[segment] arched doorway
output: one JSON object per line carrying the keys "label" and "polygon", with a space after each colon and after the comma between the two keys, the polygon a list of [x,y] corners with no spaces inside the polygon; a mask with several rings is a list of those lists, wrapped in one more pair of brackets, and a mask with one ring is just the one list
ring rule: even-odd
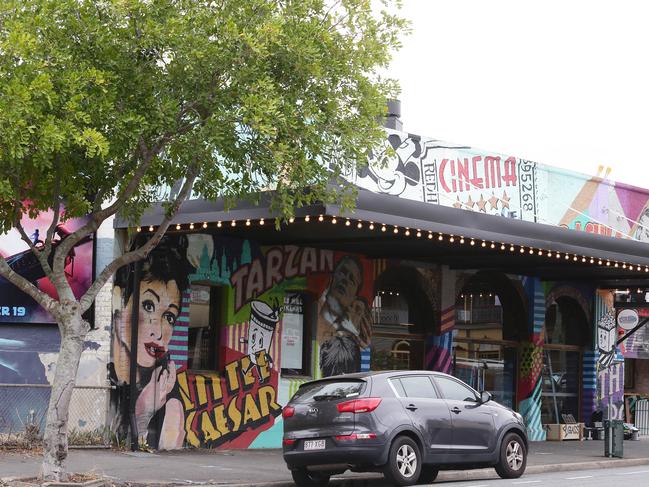
{"label": "arched doorway", "polygon": [[564,295],[559,296],[551,295],[546,308],[545,321],[545,340],[543,357],[541,415],[542,423],[566,423],[572,420],[580,421],[580,399],[582,368],[582,357],[584,349],[590,346],[592,339],[592,332],[587,314],[582,303],[573,297]]}
{"label": "arched doorway", "polygon": [[405,266],[395,266],[387,269],[375,280],[375,295],[372,307],[373,328],[372,335],[371,370],[393,370],[397,369],[418,370],[424,368],[424,334],[433,332],[435,313],[430,299],[426,293],[422,275],[416,268]]}
{"label": "arched doorway", "polygon": [[509,278],[504,274],[480,272],[471,277],[465,282],[456,298],[456,307],[455,332],[453,340],[453,374],[476,389],[491,391],[495,400],[509,407],[515,407],[516,390],[517,352],[519,342],[526,337],[526,316],[523,298]]}

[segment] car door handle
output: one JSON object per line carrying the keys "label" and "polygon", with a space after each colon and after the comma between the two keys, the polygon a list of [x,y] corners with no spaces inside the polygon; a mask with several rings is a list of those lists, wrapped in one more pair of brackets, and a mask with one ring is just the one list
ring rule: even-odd
{"label": "car door handle", "polygon": [[457,407],[455,407],[451,409],[452,412],[456,414],[459,414],[461,411],[461,409]]}
{"label": "car door handle", "polygon": [[414,411],[418,409],[414,404],[408,404],[410,405],[406,406],[406,410],[407,409],[411,411]]}

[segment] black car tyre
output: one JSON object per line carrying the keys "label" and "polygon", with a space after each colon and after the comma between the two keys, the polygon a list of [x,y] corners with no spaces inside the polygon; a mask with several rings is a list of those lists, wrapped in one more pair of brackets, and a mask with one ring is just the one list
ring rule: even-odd
{"label": "black car tyre", "polygon": [[301,468],[299,469],[295,469],[291,471],[293,479],[295,483],[298,487],[323,487],[327,486],[329,482],[330,476],[320,472],[310,472],[305,468]]}
{"label": "black car tyre", "polygon": [[434,482],[438,475],[439,469],[434,466],[430,465],[422,465],[421,472],[419,476],[418,483],[430,483]]}
{"label": "black car tyre", "polygon": [[387,480],[398,486],[407,486],[415,484],[419,479],[422,467],[420,450],[415,442],[407,436],[400,436],[395,439],[391,445],[387,463],[384,468],[384,474]]}
{"label": "black car tyre", "polygon": [[495,467],[496,472],[501,478],[508,479],[518,478],[525,472],[527,457],[527,452],[523,441],[520,436],[514,433],[508,433],[504,438],[501,444],[500,451],[500,458],[499,462]]}

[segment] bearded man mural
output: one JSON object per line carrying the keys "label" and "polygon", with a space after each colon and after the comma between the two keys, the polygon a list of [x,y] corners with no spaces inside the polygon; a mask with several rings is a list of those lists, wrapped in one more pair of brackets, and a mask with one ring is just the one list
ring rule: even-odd
{"label": "bearded man mural", "polygon": [[319,303],[318,332],[320,343],[320,368],[324,377],[340,374],[356,372],[360,371],[361,357],[361,350],[369,346],[371,335],[371,317],[370,308],[365,298],[359,295],[363,284],[363,268],[359,259],[349,255],[343,257],[337,264],[333,271],[329,285],[320,298]]}

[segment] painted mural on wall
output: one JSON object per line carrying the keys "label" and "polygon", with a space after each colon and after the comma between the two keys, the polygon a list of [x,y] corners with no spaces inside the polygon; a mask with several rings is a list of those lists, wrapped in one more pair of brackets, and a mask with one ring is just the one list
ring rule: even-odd
{"label": "painted mural on wall", "polygon": [[[116,274],[113,301],[113,327],[111,379],[117,387],[113,400],[113,429],[124,439],[132,427],[137,428],[138,440],[155,449],[173,449],[185,446],[216,448],[247,448],[268,443],[277,447],[281,442],[279,375],[282,369],[306,369],[307,374],[317,375],[360,370],[360,353],[370,344],[371,322],[368,304],[372,291],[371,263],[358,257],[325,250],[287,246],[263,248],[249,241],[202,234],[169,234],[141,264],[141,283],[138,291],[134,290],[134,267],[122,269]],[[136,291],[139,301],[138,318],[136,394],[133,413],[129,412],[128,392],[131,350],[133,298]],[[311,295],[316,317],[316,360],[308,364],[302,354],[302,341],[308,334],[308,312],[305,308],[306,295]]]}
{"label": "painted mural on wall", "polygon": [[[40,289],[51,296],[57,295],[54,286],[46,277],[38,261],[27,244],[15,228],[0,237],[0,256],[6,260],[10,267],[32,282]],[[55,319],[31,298],[0,276],[0,323],[55,323]],[[72,290],[77,297],[81,297],[88,288],[92,280],[93,247],[91,238],[86,238],[77,244],[67,258],[65,271]],[[25,215],[20,222],[36,248],[43,246],[47,231],[53,219],[53,211],[41,214],[34,220]],[[51,246],[55,249],[59,243],[85,223],[84,219],[75,219],[57,225]]]}
{"label": "painted mural on wall", "polygon": [[387,130],[385,149],[374,154],[368,167],[346,175],[348,180],[368,190],[423,202],[564,227],[580,231],[622,238],[632,238],[649,243],[649,191],[612,181],[602,168],[592,177],[510,156],[476,149],[403,132]]}
{"label": "painted mural on wall", "polygon": [[614,419],[624,419],[624,365],[623,358],[616,344],[619,334],[615,319],[614,294],[611,290],[598,290],[596,298],[597,326],[597,343],[599,355],[597,362],[597,409],[602,412],[605,418]]}
{"label": "painted mural on wall", "polygon": [[[59,331],[52,316],[42,308],[30,297],[0,276],[0,384],[48,385],[52,379],[60,342]],[[21,431],[27,421],[34,421],[42,430],[51,389],[44,387],[0,387],[0,432]],[[5,259],[10,267],[25,277],[50,296],[55,296],[56,292],[27,243],[22,240],[18,230],[14,229],[0,236],[0,257]],[[93,246],[91,238],[80,242],[72,251],[66,261],[65,269],[67,278],[74,293],[79,298],[88,288],[92,280]],[[46,233],[51,223],[54,213],[50,211],[34,219],[24,216],[20,222],[36,248],[43,246]],[[53,239],[53,248],[86,221],[72,220],[57,226]],[[78,427],[72,417],[71,428]]]}
{"label": "painted mural on wall", "polygon": [[369,347],[371,339],[372,319],[370,304],[373,296],[372,287],[373,283],[369,281],[365,267],[357,256],[345,255],[337,261],[325,290],[321,293],[318,305],[318,316],[317,339],[320,347],[319,358],[321,372],[323,377],[347,373],[361,371],[361,352]]}

